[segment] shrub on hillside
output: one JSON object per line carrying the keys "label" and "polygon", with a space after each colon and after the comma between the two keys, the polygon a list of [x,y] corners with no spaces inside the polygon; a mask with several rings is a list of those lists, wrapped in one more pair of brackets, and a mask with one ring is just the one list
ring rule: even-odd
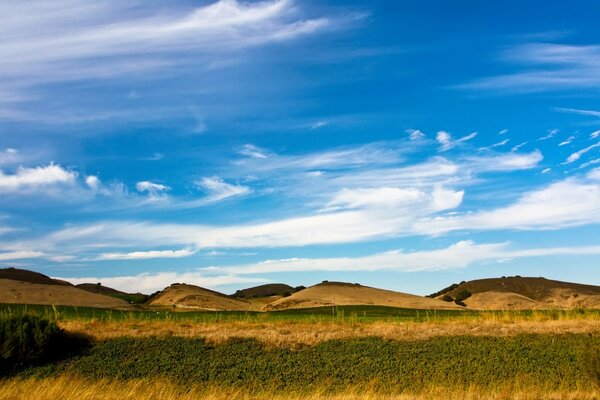
{"label": "shrub on hillside", "polygon": [[0,376],[5,375],[14,370],[33,364],[38,364],[59,359],[83,348],[88,343],[85,338],[65,334],[54,321],[36,316],[22,315],[23,316],[6,317],[0,318]]}
{"label": "shrub on hillside", "polygon": [[455,297],[455,301],[458,305],[458,302],[462,302],[466,299],[470,297],[471,297],[472,294],[468,291],[466,290],[462,290],[462,291],[458,293],[459,294]]}
{"label": "shrub on hillside", "polygon": [[442,298],[443,301],[450,302],[454,301],[454,299],[449,295],[444,295]]}

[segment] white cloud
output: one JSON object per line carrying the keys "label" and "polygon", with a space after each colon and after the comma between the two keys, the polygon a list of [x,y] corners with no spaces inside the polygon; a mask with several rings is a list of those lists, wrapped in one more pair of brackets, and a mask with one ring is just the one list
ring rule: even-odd
{"label": "white cloud", "polygon": [[421,131],[417,129],[407,129],[405,132],[410,135],[409,136],[410,140],[415,141],[413,140],[418,140],[424,138],[426,135]]}
{"label": "white cloud", "polygon": [[403,189],[391,187],[382,187],[380,188],[373,188],[343,189],[335,194],[334,198],[326,205],[325,210],[350,209],[368,207],[398,207],[416,203],[424,198],[425,194],[419,190],[413,189]]}
{"label": "white cloud", "polygon": [[595,148],[600,147],[600,142],[599,142],[595,144],[587,147],[576,152],[570,155],[564,163],[565,164],[569,164],[578,161],[581,157],[581,156]]}
{"label": "white cloud", "polygon": [[451,134],[445,131],[438,131],[436,136],[436,140],[440,145],[440,151],[446,151],[451,149],[462,143],[470,140],[476,137],[478,133],[474,132],[470,134],[455,140],[453,139]]}
{"label": "white cloud", "polygon": [[320,120],[310,124],[309,127],[310,130],[314,130],[328,125],[329,123],[329,122],[324,120]]}
{"label": "white cloud", "polygon": [[517,249],[511,249],[508,243],[477,244],[472,241],[461,241],[442,249],[406,252],[401,250],[391,251],[360,257],[298,258],[267,260],[256,263],[213,268],[212,270],[235,274],[260,274],[290,272],[317,271],[374,271],[385,270],[405,272],[430,271],[464,268],[474,264],[493,261],[498,262],[507,259],[569,255],[600,255],[600,246]]}
{"label": "white cloud", "polygon": [[505,207],[475,212],[457,216],[439,217],[421,220],[415,224],[415,230],[424,234],[439,234],[459,230],[488,230],[517,229],[527,230],[544,229],[554,229],[600,223],[600,185],[572,179],[554,183],[542,189],[532,191],[523,195],[514,203]]}
{"label": "white cloud", "polygon": [[[518,63],[524,66],[522,71],[510,74],[488,77],[460,86],[463,88],[481,90],[500,90],[522,92],[537,92],[557,90],[594,88],[600,87],[600,45],[569,45],[549,43],[530,43],[509,48],[502,54],[505,61]],[[574,112],[579,110],[570,109]]]}
{"label": "white cloud", "polygon": [[542,137],[538,138],[538,141],[544,141],[553,138],[559,133],[559,129],[553,129],[549,131],[548,134]]}
{"label": "white cloud", "polygon": [[594,168],[596,169],[591,170],[587,175],[589,179],[596,180],[600,181],[600,168]]}
{"label": "white cloud", "polygon": [[180,52],[216,52],[233,51],[272,42],[280,42],[311,34],[335,25],[337,18],[308,18],[301,15],[296,6],[287,0],[241,3],[234,0],[224,0],[194,8],[171,5],[157,8],[150,13],[142,8],[143,2],[131,2],[126,5],[113,0],[91,3],[80,0],[61,0],[50,3],[40,0],[24,3],[0,3],[0,14],[8,17],[0,29],[0,58],[4,61],[1,77],[7,79],[15,77],[35,83],[48,81],[106,77],[148,68],[159,68],[174,62],[164,55]]}
{"label": "white cloud", "polygon": [[600,137],[600,130],[599,130],[592,132],[590,135],[590,139],[595,139]]}
{"label": "white cloud", "polygon": [[523,142],[511,148],[511,151],[514,152],[518,151],[519,149],[529,143],[527,142]]}
{"label": "white cloud", "polygon": [[170,187],[165,185],[152,182],[148,181],[141,181],[136,183],[136,190],[140,192],[147,192],[152,195],[158,195],[162,193],[170,190]]}
{"label": "white cloud", "polygon": [[36,251],[24,250],[19,251],[5,252],[0,252],[0,261],[6,261],[22,259],[26,259],[39,258],[44,256],[44,253]]}
{"label": "white cloud", "polygon": [[500,135],[503,135],[507,133],[508,131],[508,129],[503,129],[497,133]]}
{"label": "white cloud", "polygon": [[180,250],[165,250],[143,251],[139,251],[124,253],[104,253],[95,258],[95,260],[130,260],[164,258],[179,258],[191,256],[197,252],[196,250],[186,249],[182,249]]}
{"label": "white cloud", "polygon": [[559,146],[560,147],[570,144],[576,137],[574,136],[569,136],[568,138],[560,143]]}
{"label": "white cloud", "polygon": [[233,275],[207,276],[206,273],[197,271],[191,271],[187,272],[172,272],[144,273],[135,275],[108,277],[59,277],[55,278],[68,281],[74,284],[99,282],[105,286],[128,292],[139,292],[149,294],[162,289],[173,283],[185,283],[202,287],[210,288],[214,288],[225,285],[240,284],[253,284],[268,283],[267,279],[255,277],[242,277]]}
{"label": "white cloud", "polygon": [[8,175],[0,170],[0,192],[14,192],[24,190],[33,190],[61,184],[68,185],[75,183],[76,173],[63,169],[60,165],[50,164],[46,166],[31,168],[19,167],[14,175]]}
{"label": "white cloud", "polygon": [[500,147],[506,145],[510,140],[511,139],[506,139],[489,146],[492,148]]}
{"label": "white cloud", "polygon": [[577,114],[587,116],[600,117],[600,111],[588,110],[587,110],[568,108],[557,107],[553,109],[556,111],[563,112]]}
{"label": "white cloud", "polygon": [[472,157],[467,158],[468,163],[466,165],[478,172],[507,171],[512,171],[529,169],[534,168],[543,160],[543,155],[538,149],[530,153],[519,154],[515,153],[509,153],[497,154],[492,156]]}
{"label": "white cloud", "polygon": [[85,181],[89,188],[93,190],[97,190],[99,187],[101,183],[98,177],[97,176],[89,175],[91,176],[87,176]]}
{"label": "white cloud", "polygon": [[240,185],[230,184],[222,180],[221,178],[215,176],[213,177],[205,177],[195,183],[197,186],[207,191],[208,195],[204,200],[206,202],[215,202],[229,198],[241,196],[249,194],[252,191],[248,187]]}
{"label": "white cloud", "polygon": [[551,170],[551,168],[546,168],[540,172],[542,173],[540,174],[545,174],[550,172]]}
{"label": "white cloud", "polygon": [[265,150],[257,146],[250,144],[245,144],[241,150],[240,149],[239,154],[247,156],[253,158],[261,159],[265,159],[269,157],[269,153]]}

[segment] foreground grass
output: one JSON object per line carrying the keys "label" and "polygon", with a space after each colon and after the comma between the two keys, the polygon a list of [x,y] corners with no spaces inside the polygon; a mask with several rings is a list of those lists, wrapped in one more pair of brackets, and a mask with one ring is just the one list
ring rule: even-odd
{"label": "foreground grass", "polygon": [[471,386],[467,388],[452,388],[430,385],[417,393],[383,394],[374,390],[353,390],[349,388],[337,394],[327,393],[326,387],[311,393],[296,393],[276,394],[263,390],[250,393],[246,390],[223,387],[208,387],[201,385],[182,386],[163,379],[144,379],[124,381],[102,379],[93,381],[71,376],[64,376],[56,378],[37,379],[33,378],[14,378],[0,382],[0,399],[17,400],[59,399],[66,400],[128,400],[149,399],[172,400],[194,400],[198,399],[213,400],[272,400],[429,400],[434,399],[501,400],[509,399],[520,400],[556,399],[575,400],[590,400],[600,398],[600,391],[595,389],[547,389],[538,385],[531,387],[508,384],[493,389]]}

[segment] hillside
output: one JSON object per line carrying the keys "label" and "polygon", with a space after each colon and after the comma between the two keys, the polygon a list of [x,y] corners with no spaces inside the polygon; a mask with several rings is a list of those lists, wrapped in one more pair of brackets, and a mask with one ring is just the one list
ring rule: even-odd
{"label": "hillside", "polygon": [[192,309],[215,310],[248,310],[252,307],[249,302],[239,299],[214,291],[196,286],[176,283],[166,288],[156,296],[152,297],[148,304],[152,306],[162,306]]}
{"label": "hillside", "polygon": [[579,307],[592,308],[600,308],[600,287],[596,286],[551,280],[539,277],[515,277],[494,278],[475,280],[454,285],[435,294],[436,298],[441,299],[448,296],[454,299],[462,293],[463,298],[466,294],[470,296],[462,300],[469,308],[478,309],[532,309],[555,308],[575,308]]}
{"label": "hillside", "polygon": [[267,284],[244,289],[236,291],[232,296],[238,298],[245,298],[243,299],[277,296],[283,296],[290,295],[295,292],[303,289],[303,287],[299,287],[295,288],[286,284],[277,283],[275,284]]}
{"label": "hillside", "polygon": [[2,268],[0,271],[0,279],[6,279],[11,280],[31,283],[36,284],[57,285],[62,286],[72,286],[72,284],[68,282],[51,278],[43,274],[27,270],[20,269],[14,268]]}
{"label": "hillside", "polygon": [[282,310],[298,308],[306,308],[339,305],[379,305],[404,308],[427,309],[463,309],[460,306],[439,300],[403,293],[369,287],[357,284],[337,282],[322,282],[322,283],[309,287],[290,296],[280,299],[265,306],[265,310]]}
{"label": "hillside", "polygon": [[143,304],[148,300],[150,296],[140,293],[128,293],[124,292],[105,286],[104,286],[99,283],[85,283],[76,285],[76,287],[85,290],[89,292],[94,293],[100,294],[117,298],[124,300],[132,304]]}
{"label": "hillside", "polygon": [[124,295],[128,293],[126,293],[100,284],[88,283],[84,283],[82,284],[74,285],[78,288],[94,293],[106,295]]}
{"label": "hillside", "polygon": [[23,304],[64,305],[88,307],[125,308],[129,307],[128,303],[120,299],[116,298],[88,292],[70,285],[52,283],[50,284],[43,284],[27,282],[21,280],[5,279],[0,279],[0,303]]}

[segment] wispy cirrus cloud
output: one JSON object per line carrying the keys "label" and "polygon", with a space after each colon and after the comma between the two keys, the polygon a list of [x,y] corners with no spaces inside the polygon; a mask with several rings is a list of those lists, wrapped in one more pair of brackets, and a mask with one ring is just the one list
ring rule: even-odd
{"label": "wispy cirrus cloud", "polygon": [[478,133],[474,132],[468,135],[462,137],[458,139],[453,139],[452,135],[448,132],[444,131],[439,131],[436,136],[436,140],[440,145],[440,151],[444,152],[449,150],[455,147],[476,137]]}
{"label": "wispy cirrus cloud", "polygon": [[600,45],[581,45],[550,43],[529,43],[510,47],[501,53],[501,58],[504,62],[524,66],[511,73],[483,78],[459,86],[468,89],[521,92],[537,92],[600,87]]}
{"label": "wispy cirrus cloud", "polygon": [[115,260],[143,260],[161,258],[177,258],[188,257],[195,254],[198,251],[190,249],[183,249],[179,250],[159,250],[141,251],[127,252],[103,253],[93,259],[98,261]]}
{"label": "wispy cirrus cloud", "polygon": [[251,188],[237,184],[231,184],[216,176],[211,177],[205,177],[196,182],[196,186],[206,191],[208,195],[204,199],[200,200],[209,203],[214,203],[229,198],[243,196],[251,193]]}
{"label": "wispy cirrus cloud", "polygon": [[461,269],[477,263],[500,261],[508,259],[529,258],[551,256],[600,255],[600,246],[593,246],[514,249],[508,242],[480,244],[468,240],[458,242],[445,248],[432,250],[412,251],[395,250],[359,257],[300,258],[279,259],[267,260],[256,263],[210,268],[215,272],[243,275],[248,274],[259,274],[282,273],[313,271],[380,271],[384,270],[404,272],[435,271],[453,269]]}
{"label": "wispy cirrus cloud", "polygon": [[600,142],[589,146],[571,154],[564,163],[565,164],[570,164],[579,160],[580,160],[583,155],[591,151],[596,148],[600,147]]}

